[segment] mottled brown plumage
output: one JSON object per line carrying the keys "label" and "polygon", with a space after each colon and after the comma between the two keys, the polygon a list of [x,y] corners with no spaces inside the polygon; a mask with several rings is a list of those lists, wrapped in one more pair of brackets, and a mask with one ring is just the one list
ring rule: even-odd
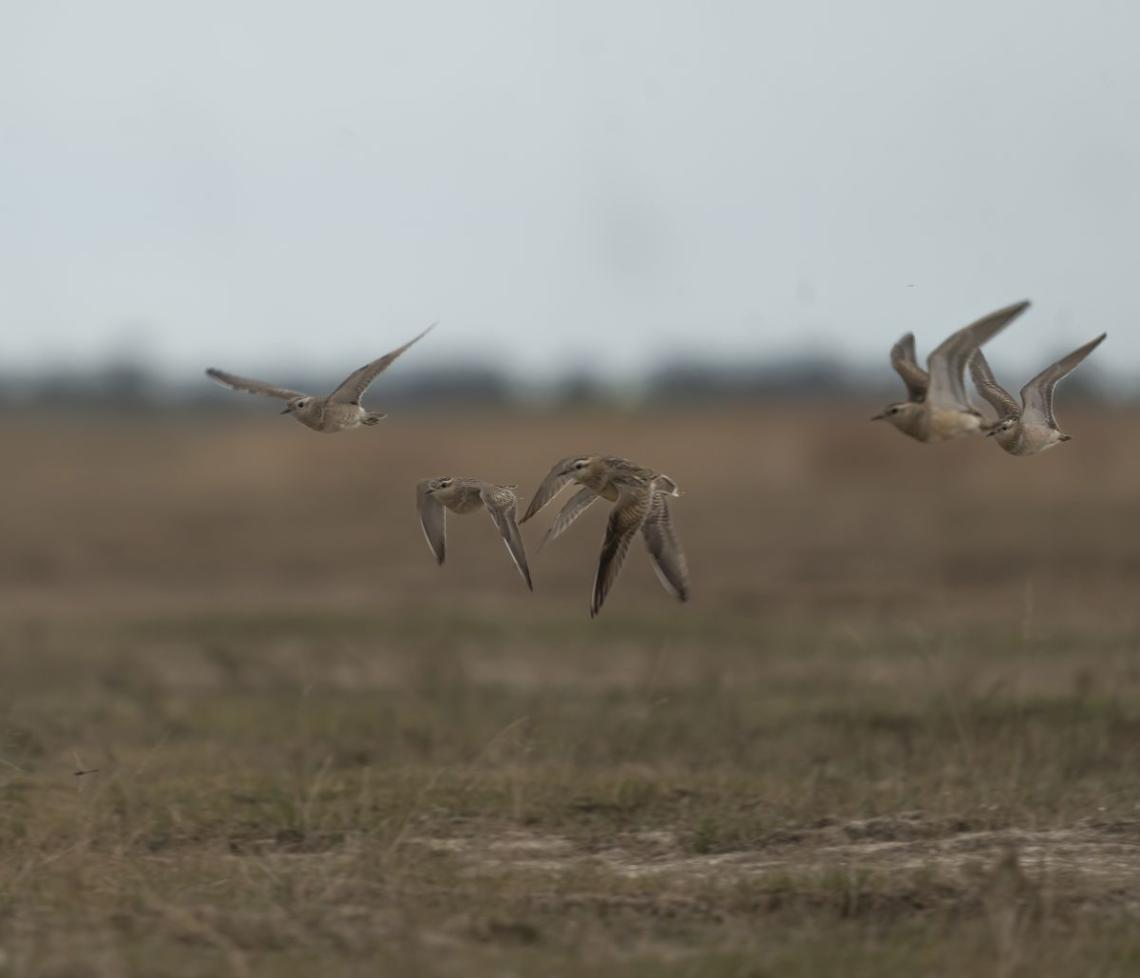
{"label": "mottled brown plumage", "polygon": [[499,486],[479,480],[446,476],[424,480],[417,484],[417,507],[425,537],[438,563],[443,565],[446,554],[446,509],[458,514],[466,514],[481,507],[485,508],[502,537],[507,550],[529,589],[533,590],[525,549],[517,521],[517,499],[512,486]]}
{"label": "mottled brown plumage", "polygon": [[965,372],[968,361],[973,352],[999,332],[1029,306],[1029,302],[1020,302],[992,313],[952,334],[929,355],[926,372],[917,365],[913,334],[907,334],[894,345],[891,352],[891,364],[907,385],[908,400],[889,405],[871,420],[886,420],[905,434],[922,442],[937,442],[979,432],[984,428],[982,416],[971,404],[965,388]]}
{"label": "mottled brown plumage", "polygon": [[1057,383],[1075,368],[1107,337],[1103,334],[1052,364],[1032,379],[1022,388],[1020,405],[997,381],[980,350],[974,352],[970,362],[971,374],[980,395],[997,411],[999,420],[988,432],[1006,452],[1019,456],[1038,454],[1072,438],[1060,431],[1054,413],[1054,393]]}
{"label": "mottled brown plumage", "polygon": [[434,328],[434,323],[419,335],[395,350],[359,368],[351,374],[327,397],[318,397],[212,368],[206,370],[207,375],[219,383],[231,389],[286,400],[288,404],[281,414],[291,414],[301,423],[314,430],[325,433],[333,433],[364,425],[376,425],[385,415],[381,413],[369,412],[360,403],[361,398],[372,381],[408,349]]}
{"label": "mottled brown plumage", "polygon": [[634,537],[640,532],[645,540],[658,577],[669,591],[682,602],[689,598],[688,570],[684,554],[673,528],[667,498],[680,493],[671,478],[620,457],[606,456],[569,456],[555,464],[537,490],[521,522],[527,521],[546,505],[571,481],[583,486],[563,508],[548,531],[543,542],[557,538],[599,497],[614,503],[606,528],[591,596],[590,610],[591,618],[598,614],[619,573]]}

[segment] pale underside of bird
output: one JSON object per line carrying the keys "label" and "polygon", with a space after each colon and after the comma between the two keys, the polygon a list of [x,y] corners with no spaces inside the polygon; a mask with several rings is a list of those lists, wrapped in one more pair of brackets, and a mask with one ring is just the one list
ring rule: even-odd
{"label": "pale underside of bird", "polygon": [[972,354],[1028,308],[1029,302],[1023,301],[998,310],[955,332],[930,354],[925,371],[917,362],[914,335],[908,332],[891,349],[891,364],[906,384],[908,399],[891,404],[871,420],[886,420],[903,433],[921,442],[938,442],[980,432],[986,427],[983,417],[971,404],[966,390],[965,371]]}
{"label": "pale underside of bird", "polygon": [[417,507],[422,528],[430,549],[440,565],[444,563],[446,555],[446,509],[458,514],[465,514],[484,507],[499,532],[510,556],[529,589],[534,591],[524,545],[517,521],[517,497],[513,490],[515,486],[500,486],[479,480],[446,476],[420,481],[417,486]]}
{"label": "pale underside of bird", "polygon": [[997,382],[989,365],[980,350],[975,351],[970,361],[971,374],[979,393],[998,413],[998,421],[988,432],[1007,453],[1019,456],[1035,455],[1072,438],[1060,431],[1054,413],[1054,393],[1057,383],[1073,370],[1107,337],[1103,334],[1055,362],[1029,381],[1020,391],[1020,404]]}
{"label": "pale underside of bird", "polygon": [[547,532],[543,544],[558,537],[600,497],[614,503],[606,528],[592,591],[590,616],[597,616],[616,579],[635,536],[640,533],[645,541],[656,573],[663,586],[681,602],[689,599],[688,563],[674,531],[667,497],[680,495],[676,483],[669,477],[642,467],[624,458],[582,455],[566,457],[554,465],[537,490],[520,522],[526,522],[549,503],[562,489],[572,482],[582,486],[567,502]]}
{"label": "pale underside of bird", "polygon": [[370,384],[398,358],[435,327],[434,323],[413,339],[387,354],[362,366],[351,374],[328,396],[320,397],[232,374],[213,368],[206,369],[206,374],[219,383],[231,389],[281,399],[287,402],[282,414],[292,414],[297,421],[318,432],[333,433],[361,426],[375,425],[387,415],[371,412],[362,406],[361,399]]}

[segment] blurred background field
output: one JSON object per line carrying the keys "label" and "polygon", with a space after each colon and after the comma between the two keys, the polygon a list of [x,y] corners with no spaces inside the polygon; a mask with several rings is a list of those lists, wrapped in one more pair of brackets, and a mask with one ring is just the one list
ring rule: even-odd
{"label": "blurred background field", "polygon": [[[0,947],[8,974],[583,974],[1133,974],[1140,959],[1135,916],[1140,896],[1140,664],[1138,649],[1140,462],[1121,448],[1140,437],[1140,416],[1123,408],[1083,404],[1061,415],[1074,441],[1037,459],[1012,459],[984,440],[923,447],[866,420],[876,405],[855,401],[618,410],[405,412],[372,429],[328,439],[266,411],[129,420],[100,414],[10,416],[0,431],[9,475],[0,526]],[[453,471],[534,488],[556,457],[579,450],[621,453],[670,473],[685,491],[674,512],[693,569],[694,601],[682,607],[661,590],[638,543],[601,617],[590,622],[586,606],[605,513],[589,512],[563,539],[535,554],[548,514],[525,526],[537,591],[525,591],[484,513],[451,520],[448,564],[435,566],[415,519],[414,479]]]}
{"label": "blurred background field", "polygon": [[[0,978],[368,975],[481,977],[1122,976],[1140,973],[1140,296],[1135,281],[1140,4],[1039,0],[543,3],[467,3],[65,2],[7,5],[0,35],[0,771]],[[685,491],[673,511],[692,569],[693,601],[682,607],[661,590],[638,543],[597,621],[586,613],[605,513],[599,508],[538,555],[549,512],[525,527],[537,591],[526,592],[484,513],[452,519],[448,564],[435,566],[415,520],[415,480],[450,473],[535,487],[555,459],[577,451],[621,454],[670,474]],[[1058,416],[1073,440],[1041,457],[1012,459],[984,440],[924,447],[866,419],[903,390],[885,362],[891,343],[913,329],[920,357],[973,318],[1028,297],[1034,308],[986,347],[998,378],[1012,388],[1103,330],[1109,340],[1059,388]],[[201,373],[210,366],[319,392],[436,321],[441,325],[381,377],[365,401],[392,416],[379,427],[327,439],[275,414],[280,405],[217,389]]]}

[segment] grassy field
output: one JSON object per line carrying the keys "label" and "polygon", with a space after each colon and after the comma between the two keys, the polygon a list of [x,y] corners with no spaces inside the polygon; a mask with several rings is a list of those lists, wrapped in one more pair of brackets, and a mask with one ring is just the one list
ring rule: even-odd
{"label": "grassy field", "polygon": [[[1036,459],[1012,459],[985,441],[923,447],[865,419],[872,409],[774,408],[687,414],[397,417],[372,430],[327,439],[273,415],[129,425],[76,418],[9,419],[0,430],[7,476],[0,522],[0,976],[616,976],[1118,976],[1140,974],[1140,454],[1140,415],[1063,412],[1071,443]],[[593,511],[541,555],[533,552],[550,515],[526,528],[537,592],[527,593],[484,514],[451,519],[448,565],[436,568],[415,521],[414,481],[435,474],[472,475],[533,489],[555,458],[580,450],[624,454],[671,474],[686,492],[673,509],[693,572],[694,601],[681,607],[660,589],[639,544],[597,621],[586,613],[604,511]]]}

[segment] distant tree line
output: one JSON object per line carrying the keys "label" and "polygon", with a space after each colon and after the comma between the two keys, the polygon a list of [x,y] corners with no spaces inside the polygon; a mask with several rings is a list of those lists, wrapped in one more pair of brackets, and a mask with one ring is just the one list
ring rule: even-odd
{"label": "distant tree line", "polygon": [[[501,409],[539,405],[597,405],[650,406],[663,403],[687,405],[766,401],[786,402],[889,401],[903,397],[902,386],[887,367],[863,370],[828,358],[808,356],[749,364],[702,363],[680,360],[665,363],[635,382],[614,383],[581,369],[537,386],[491,366],[408,368],[384,376],[374,398],[379,404],[407,409],[443,409],[464,406]],[[204,377],[174,384],[139,363],[122,362],[87,371],[57,371],[32,375],[0,375],[0,403],[9,409],[127,411],[145,406],[154,410],[228,412],[255,408],[256,398],[222,389]],[[1091,399],[1111,396],[1135,399],[1133,392],[1107,389],[1095,370],[1086,370],[1065,380],[1065,399]],[[332,389],[342,378],[300,375],[280,378],[283,384],[299,390],[322,392]]]}

